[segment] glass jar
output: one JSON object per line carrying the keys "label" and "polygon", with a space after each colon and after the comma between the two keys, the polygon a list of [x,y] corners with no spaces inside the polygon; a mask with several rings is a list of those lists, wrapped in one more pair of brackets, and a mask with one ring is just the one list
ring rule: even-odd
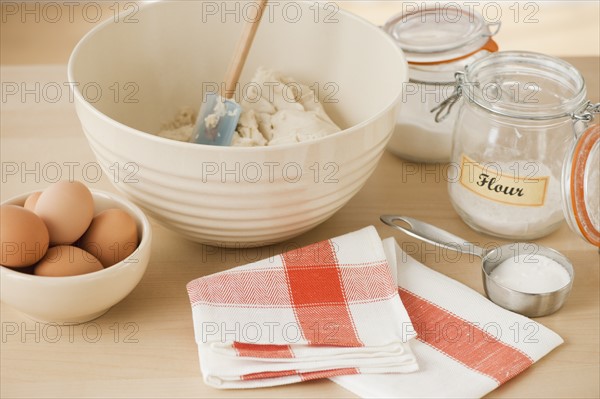
{"label": "glass jar", "polygon": [[[568,153],[563,168],[563,211],[570,228],[582,238],[600,248],[600,124],[596,123],[577,139]],[[600,107],[597,104],[595,107],[596,113]]]}
{"label": "glass jar", "polygon": [[404,52],[409,66],[410,81],[404,88],[402,105],[400,109],[395,130],[388,145],[388,150],[399,157],[418,162],[446,162],[450,160],[452,131],[455,117],[451,116],[437,124],[431,111],[452,94],[454,83],[454,72],[463,70],[466,65],[491,53],[497,51],[499,46],[490,38],[498,32],[499,24],[488,24],[480,14],[461,9],[457,7],[428,8],[394,16],[382,27],[397,43]]}
{"label": "glass jar", "polygon": [[[563,190],[571,190],[571,173],[563,174],[566,164],[573,161],[568,156],[573,145],[591,119],[590,107],[583,78],[577,69],[565,61],[541,54],[526,52],[498,52],[467,66],[464,73],[457,73],[457,89],[440,108],[440,112],[448,112],[449,107],[462,96],[463,103],[458,113],[453,136],[452,162],[448,178],[450,199],[456,211],[469,226],[478,231],[495,236],[515,240],[534,239],[548,234],[559,226],[563,219]],[[597,191],[598,183],[592,180],[586,192]],[[584,159],[580,156],[575,158],[576,163]],[[583,170],[595,169],[584,165]],[[596,213],[596,232],[599,227]]]}

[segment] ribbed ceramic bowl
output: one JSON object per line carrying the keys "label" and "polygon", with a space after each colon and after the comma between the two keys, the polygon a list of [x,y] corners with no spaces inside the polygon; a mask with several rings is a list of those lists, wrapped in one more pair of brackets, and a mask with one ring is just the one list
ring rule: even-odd
{"label": "ribbed ceramic bowl", "polygon": [[221,82],[241,29],[247,2],[240,2],[240,23],[235,22],[235,15],[225,13],[224,2],[169,2],[145,5],[133,16],[127,14],[102,24],[85,36],[73,51],[68,69],[78,115],[91,147],[103,169],[120,190],[162,224],[192,240],[219,246],[255,246],[281,241],[303,233],[324,221],[350,200],[360,189],[374,170],[394,127],[404,83],[407,79],[407,67],[402,53],[391,39],[377,27],[349,13],[329,7],[316,9],[312,2],[292,2],[269,8],[263,18],[241,79],[242,87],[260,66],[276,69],[316,89],[329,114],[344,130],[339,133],[309,142],[259,148],[213,147],[174,141],[155,136],[163,123],[170,120],[184,106],[200,107],[206,82]]}

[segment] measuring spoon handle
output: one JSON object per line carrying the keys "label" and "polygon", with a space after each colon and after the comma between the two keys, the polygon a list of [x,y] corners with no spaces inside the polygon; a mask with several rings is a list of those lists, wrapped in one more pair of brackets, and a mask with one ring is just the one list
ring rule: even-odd
{"label": "measuring spoon handle", "polygon": [[[411,236],[434,245],[462,253],[471,254],[483,258],[487,254],[485,250],[463,239],[437,227],[409,217],[390,215],[384,215],[380,217],[382,222]],[[396,224],[396,221],[404,222],[408,227]]]}

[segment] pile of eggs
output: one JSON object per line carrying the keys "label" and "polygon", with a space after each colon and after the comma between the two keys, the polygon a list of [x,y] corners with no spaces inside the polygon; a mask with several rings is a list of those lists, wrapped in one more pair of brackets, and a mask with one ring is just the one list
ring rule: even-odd
{"label": "pile of eggs", "polygon": [[132,216],[120,209],[107,209],[94,216],[94,202],[92,194],[85,185],[77,181],[59,181],[41,192],[37,192],[28,197],[23,206],[11,205],[0,206],[0,265],[36,275],[54,277],[79,275],[98,271],[111,266],[123,260],[132,254],[138,246],[138,235],[136,223]]}

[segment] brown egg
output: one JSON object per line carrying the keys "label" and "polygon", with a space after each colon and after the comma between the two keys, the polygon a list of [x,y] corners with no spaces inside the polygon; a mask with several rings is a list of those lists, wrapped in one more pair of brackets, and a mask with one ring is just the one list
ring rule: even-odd
{"label": "brown egg", "polygon": [[36,192],[32,194],[31,194],[26,200],[24,204],[24,208],[29,210],[33,212],[35,211],[35,207],[39,198],[42,193],[43,192]]}
{"label": "brown egg", "polygon": [[103,268],[99,260],[92,255],[81,249],[75,246],[61,245],[49,249],[43,259],[35,266],[34,274],[40,276],[60,277],[80,275],[102,270]]}
{"label": "brown egg", "polygon": [[85,250],[95,256],[100,260],[104,267],[109,267],[121,261],[133,253],[137,247],[138,243],[137,227],[134,218],[125,211],[120,209],[108,209],[95,216],[90,226],[78,243],[79,247]]}
{"label": "brown egg", "polygon": [[50,237],[50,243],[53,245],[59,245],[72,244],[83,235],[90,224],[93,217],[94,210],[94,206],[92,194],[84,184],[76,181],[61,181],[52,185],[41,193],[34,211],[40,216],[47,226]]}
{"label": "brown egg", "polygon": [[0,207],[0,264],[4,266],[13,267],[25,267],[34,264],[43,257],[48,249],[49,241],[49,236],[47,228],[41,218],[34,213],[22,207],[13,205],[4,205]]}

